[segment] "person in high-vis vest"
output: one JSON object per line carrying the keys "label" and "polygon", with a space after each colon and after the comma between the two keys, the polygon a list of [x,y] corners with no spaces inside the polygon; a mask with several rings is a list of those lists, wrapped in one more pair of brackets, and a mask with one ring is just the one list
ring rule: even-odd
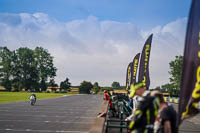
{"label": "person in high-vis vest", "polygon": [[145,85],[142,83],[138,83],[133,86],[132,84],[131,87],[131,91],[130,95],[136,95],[140,96],[139,100],[138,101],[138,106],[134,114],[134,116],[129,126],[129,128],[131,131],[131,133],[153,133],[154,122],[156,117],[158,113],[159,105],[160,103],[158,98],[151,96],[151,95],[150,91],[147,91]]}

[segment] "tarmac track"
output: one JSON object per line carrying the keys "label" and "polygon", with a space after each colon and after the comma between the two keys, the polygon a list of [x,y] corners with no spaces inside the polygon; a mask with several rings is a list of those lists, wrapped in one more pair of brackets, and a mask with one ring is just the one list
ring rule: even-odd
{"label": "tarmac track", "polygon": [[0,133],[13,133],[17,132],[22,133],[86,133],[88,132],[96,117],[99,112],[101,104],[103,103],[103,95],[73,95],[59,98],[43,100],[38,100],[34,106],[30,106],[29,102],[20,102],[5,104],[0,104]]}
{"label": "tarmac track", "polygon": [[[200,133],[200,114],[197,114],[197,115],[191,118],[187,119],[183,121],[179,128],[179,133]],[[173,105],[176,110],[177,112],[178,110],[178,104],[173,104]]]}
{"label": "tarmac track", "polygon": [[[5,104],[0,104],[0,133],[88,133],[89,130],[94,121],[95,118],[99,112],[101,105],[103,101],[103,95],[73,95],[59,98],[43,100],[38,100],[35,106],[31,106],[28,102],[20,102]],[[200,114],[192,118],[184,121],[181,125],[179,129],[179,133],[200,133]],[[177,110],[177,104],[174,104],[175,109]]]}

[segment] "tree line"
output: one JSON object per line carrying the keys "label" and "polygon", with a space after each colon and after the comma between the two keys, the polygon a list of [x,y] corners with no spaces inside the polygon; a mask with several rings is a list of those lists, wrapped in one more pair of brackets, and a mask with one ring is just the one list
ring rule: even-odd
{"label": "tree line", "polygon": [[[11,50],[6,47],[0,47],[0,86],[2,86],[7,89],[5,90],[12,91],[23,91],[21,90],[30,91],[34,91],[38,92],[42,91],[46,91],[48,86],[50,86],[53,91],[56,91],[59,85],[57,83],[56,84],[54,79],[56,75],[57,68],[54,66],[53,61],[53,56],[45,49],[41,47],[37,47],[33,50],[29,48],[25,47],[16,49],[17,50]],[[78,88],[79,88],[79,93],[86,93],[88,94],[92,92],[97,93],[104,90],[105,88],[100,87],[97,81],[93,85],[92,83],[87,81],[83,81]],[[67,77],[64,81],[60,82],[60,91],[62,90],[67,91],[70,89],[71,85],[68,78]],[[112,87],[120,87],[120,84],[117,82],[113,82]]]}
{"label": "tree line", "polygon": [[177,56],[175,56],[175,60],[173,60],[169,63],[170,69],[168,72],[170,75],[170,82],[163,85],[159,86],[154,89],[159,90],[163,92],[167,92],[171,95],[179,95],[180,89],[181,78],[183,66],[183,56],[181,55]]}
{"label": "tree line", "polygon": [[57,68],[54,66],[53,62],[53,58],[47,50],[41,47],[37,47],[33,50],[26,47],[11,51],[6,47],[1,47],[0,50],[0,85],[5,87],[9,92],[13,89],[16,91],[21,91],[19,90],[25,89],[26,91],[30,90],[37,91],[46,91],[47,87],[48,87],[49,81],[53,82],[56,75]]}
{"label": "tree line", "polygon": [[[177,96],[179,95],[180,89],[181,78],[183,66],[183,56],[181,55],[177,56],[175,56],[175,60],[172,60],[169,64],[169,69],[168,73],[170,74],[170,79],[169,77],[170,82],[162,85],[152,89],[157,90],[158,90],[164,93],[169,93],[170,95]],[[126,87],[124,86],[120,86],[120,83],[115,81],[112,83],[111,87],[99,87],[97,81],[92,88],[92,86],[91,82],[83,81],[80,86],[80,93],[84,92],[89,93],[89,90],[93,90],[92,91],[96,93],[100,91],[106,90],[119,89],[123,89]],[[91,88],[88,90],[85,88]]]}
{"label": "tree line", "polygon": [[[168,73],[170,74],[170,79],[169,77],[170,82],[162,85],[152,89],[157,90],[158,90],[162,92],[166,92],[170,94],[171,95],[178,96],[180,91],[181,75],[183,67],[183,56],[181,55],[177,56],[175,56],[175,60],[172,60],[169,64],[170,71],[169,69]],[[90,82],[84,81],[83,81],[80,86],[80,93],[84,92],[87,93],[91,90],[95,92],[106,90],[111,90],[117,88],[122,89],[126,87],[120,86],[119,82],[114,81],[111,86],[113,87],[99,87],[97,81],[94,85],[94,87]],[[90,88],[89,90],[86,88]]]}
{"label": "tree line", "polygon": [[111,87],[100,87],[98,83],[99,82],[95,82],[93,85],[91,82],[87,81],[83,81],[83,83],[82,81],[79,87],[78,85],[79,91],[79,93],[84,93],[88,94],[93,93],[97,94],[99,92],[103,92],[105,90],[112,90],[118,88],[118,89],[122,89],[119,82],[114,81],[111,85]]}

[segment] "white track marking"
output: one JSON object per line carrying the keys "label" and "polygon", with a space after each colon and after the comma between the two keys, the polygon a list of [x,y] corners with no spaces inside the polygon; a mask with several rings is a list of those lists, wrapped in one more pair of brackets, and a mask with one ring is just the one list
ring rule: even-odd
{"label": "white track marking", "polygon": [[0,120],[2,122],[32,122],[30,123],[36,122],[37,123],[41,122],[48,123],[67,123],[80,124],[93,124],[93,122],[76,122],[72,121],[74,122],[62,121],[40,121],[26,120]]}
{"label": "white track marking", "polygon": [[[88,116],[82,117],[83,116],[78,117],[80,116],[75,116],[69,115],[71,116],[67,115],[66,116],[60,115],[54,115],[56,116],[52,115],[48,116],[50,115],[26,115],[20,114],[22,115],[18,114],[3,114],[3,116],[18,116],[22,117],[20,116],[29,117],[34,117],[32,116],[37,117],[46,117],[51,118],[52,117],[63,118],[67,117],[66,118],[72,117],[73,118],[88,119],[95,119],[96,117],[90,116],[86,117]],[[1,115],[0,117],[1,119]]]}
{"label": "white track marking", "polygon": [[[16,110],[15,108],[15,112],[52,112],[54,111],[46,110],[39,111],[35,110]],[[53,112],[58,112],[67,113],[69,112],[62,112],[68,110],[72,111],[76,113],[82,112],[82,111],[70,109],[67,109],[63,110],[56,110]],[[5,112],[14,111],[12,109],[8,110],[8,109],[3,110],[2,107],[0,111]],[[87,112],[98,112],[98,110],[84,110]]]}
{"label": "white track marking", "polygon": [[85,131],[72,131],[60,130],[62,131],[55,130],[57,131],[49,130],[39,130],[25,129],[0,129],[0,131],[7,131],[20,132],[51,132],[56,133],[54,132],[59,133],[89,133]]}

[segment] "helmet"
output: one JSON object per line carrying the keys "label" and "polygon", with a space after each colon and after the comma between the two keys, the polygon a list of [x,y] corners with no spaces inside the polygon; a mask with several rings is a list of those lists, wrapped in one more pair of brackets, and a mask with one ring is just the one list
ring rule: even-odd
{"label": "helmet", "polygon": [[144,83],[140,82],[138,83],[134,84],[136,85],[131,84],[130,89],[130,93],[129,98],[132,98],[135,94],[135,93],[138,88],[142,88],[145,87]]}

